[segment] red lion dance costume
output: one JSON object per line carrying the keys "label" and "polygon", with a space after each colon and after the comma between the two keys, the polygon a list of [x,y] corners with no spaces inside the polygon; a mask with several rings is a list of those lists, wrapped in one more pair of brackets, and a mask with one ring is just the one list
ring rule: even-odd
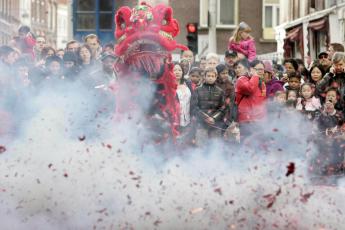
{"label": "red lion dance costume", "polygon": [[[140,85],[140,79],[145,78],[155,85],[156,91],[152,104],[151,109],[148,113],[149,120],[158,115],[161,120],[169,123],[169,133],[176,137],[178,134],[177,127],[179,123],[179,105],[176,96],[176,90],[177,86],[175,77],[173,73],[173,68],[171,52],[177,48],[186,50],[186,47],[177,43],[174,39],[179,33],[179,26],[177,20],[173,18],[173,9],[162,4],[152,7],[144,2],[140,4],[132,9],[126,6],[119,9],[116,14],[115,19],[116,26],[115,35],[117,42],[115,49],[115,53],[119,58],[115,65],[116,70],[119,78],[119,88],[121,89],[121,81],[130,81],[129,85]],[[131,104],[137,97],[143,97],[138,87],[126,91],[131,91],[131,96],[134,100],[130,100]],[[121,104],[121,96],[119,96],[118,110],[127,110],[131,107],[126,100],[122,100],[125,103]],[[133,103],[136,106],[141,103]],[[167,136],[166,131],[162,135]]]}

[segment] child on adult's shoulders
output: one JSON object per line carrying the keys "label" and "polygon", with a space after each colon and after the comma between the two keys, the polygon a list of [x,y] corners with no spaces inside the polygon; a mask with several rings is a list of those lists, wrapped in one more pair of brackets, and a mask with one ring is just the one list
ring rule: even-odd
{"label": "child on adult's shoulders", "polygon": [[249,34],[252,30],[249,25],[244,22],[241,22],[235,30],[233,35],[232,36],[229,40],[228,46],[228,50],[232,50],[237,52],[239,58],[241,59],[246,58],[250,61],[253,61],[256,57],[256,50],[254,38]]}

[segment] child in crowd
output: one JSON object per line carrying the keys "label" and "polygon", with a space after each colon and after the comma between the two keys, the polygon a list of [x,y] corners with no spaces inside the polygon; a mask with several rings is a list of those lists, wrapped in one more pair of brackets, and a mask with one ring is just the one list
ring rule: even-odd
{"label": "child in crowd", "polygon": [[301,84],[301,75],[297,72],[292,72],[288,74],[288,84],[284,87],[287,89],[291,89],[299,91]]}
{"label": "child in crowd", "polygon": [[250,35],[251,29],[249,25],[244,22],[241,22],[235,30],[233,35],[232,36],[229,40],[228,46],[228,50],[232,50],[237,52],[238,57],[241,59],[246,58],[250,61],[253,61],[256,57],[256,50],[254,38]]}
{"label": "child in crowd", "polygon": [[304,83],[301,87],[300,92],[300,96],[297,100],[296,109],[306,114],[309,119],[311,119],[315,118],[315,113],[319,110],[321,109],[321,104],[319,98],[315,98],[312,84],[308,83]]}
{"label": "child in crowd", "polygon": [[288,82],[289,80],[289,76],[290,74],[298,72],[298,63],[293,59],[286,59],[283,61],[284,71],[284,72],[280,80],[284,82]]}
{"label": "child in crowd", "polygon": [[323,106],[322,112],[321,113],[317,120],[318,120],[318,124],[320,131],[324,132],[328,129],[334,128],[338,126],[340,127],[342,125],[344,117],[341,111],[337,110],[336,107],[337,102],[338,104],[338,99],[340,95],[339,91],[335,88],[328,88],[326,91],[326,100]]}
{"label": "child in crowd", "polygon": [[224,92],[220,87],[216,86],[217,74],[217,70],[214,68],[206,68],[205,73],[205,81],[200,87],[196,88],[195,92],[193,95],[193,108],[194,114],[197,119],[197,124],[195,138],[195,144],[200,146],[206,143],[210,138],[221,137],[221,133],[222,121],[224,114],[225,107],[224,104]]}
{"label": "child in crowd", "polygon": [[286,103],[287,99],[286,98],[286,93],[283,91],[277,91],[274,96],[273,101],[281,105],[287,104]]}
{"label": "child in crowd", "polygon": [[286,91],[286,104],[288,108],[292,108],[295,109],[296,107],[297,99],[298,95],[298,91],[296,90],[290,89]]}
{"label": "child in crowd", "polygon": [[192,90],[194,91],[196,87],[200,86],[201,85],[203,81],[202,82],[201,74],[202,70],[198,67],[194,67],[190,70],[189,74],[189,78],[191,82]]}
{"label": "child in crowd", "polygon": [[227,124],[228,124],[234,120],[233,114],[233,108],[235,96],[235,91],[234,86],[232,83],[229,79],[229,71],[228,67],[224,64],[218,64],[216,68],[218,75],[217,82],[216,80],[216,85],[221,88],[224,92],[225,100],[225,104],[226,110],[224,120],[224,128],[226,128]]}

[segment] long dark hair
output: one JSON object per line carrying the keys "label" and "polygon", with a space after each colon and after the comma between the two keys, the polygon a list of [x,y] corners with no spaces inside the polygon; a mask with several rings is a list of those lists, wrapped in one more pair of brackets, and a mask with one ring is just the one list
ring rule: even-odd
{"label": "long dark hair", "polygon": [[180,80],[179,79],[179,84],[183,84],[185,82],[185,78],[183,77],[185,77],[185,73],[183,68],[181,64],[178,62],[174,62],[174,68],[176,65],[180,66],[180,67],[182,71],[182,76]]}
{"label": "long dark hair", "polygon": [[83,62],[80,55],[80,52],[82,48],[86,48],[90,53],[90,64],[94,63],[93,62],[92,50],[89,45],[85,44],[84,44],[80,46],[77,51],[78,61],[80,65],[83,65]]}
{"label": "long dark hair", "polygon": [[324,69],[321,64],[320,65],[317,61],[317,63],[313,64],[310,69],[308,75],[308,81],[311,83],[315,84],[317,83],[313,80],[312,79],[311,75],[312,71],[314,68],[318,68],[321,72],[322,76],[321,80],[323,78],[326,73]]}

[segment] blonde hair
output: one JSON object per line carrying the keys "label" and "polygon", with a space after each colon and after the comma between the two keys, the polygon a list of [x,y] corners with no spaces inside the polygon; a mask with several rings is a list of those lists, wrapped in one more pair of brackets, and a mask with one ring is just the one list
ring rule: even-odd
{"label": "blonde hair", "polygon": [[[250,33],[252,30],[250,26],[244,22],[241,22],[234,31],[232,36],[231,39],[233,41],[237,43],[237,42],[241,41],[241,32],[246,32]],[[252,40],[253,37],[249,35],[249,36]]]}
{"label": "blonde hair", "polygon": [[206,61],[211,60],[209,59],[214,59],[218,61],[219,63],[220,59],[219,56],[215,53],[208,53],[206,57]]}

